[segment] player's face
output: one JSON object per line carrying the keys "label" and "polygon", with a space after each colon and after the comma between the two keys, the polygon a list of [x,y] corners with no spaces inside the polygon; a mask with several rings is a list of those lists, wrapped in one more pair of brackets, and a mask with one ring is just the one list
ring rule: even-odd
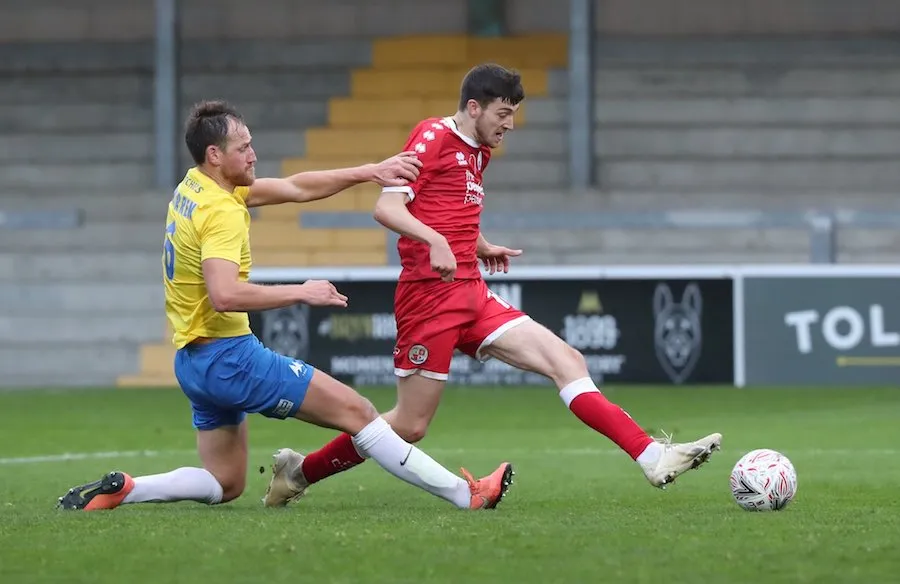
{"label": "player's face", "polygon": [[475,128],[478,141],[491,148],[496,148],[500,146],[506,133],[514,128],[514,117],[520,104],[511,105],[498,98],[485,107],[478,106],[475,122]]}
{"label": "player's face", "polygon": [[251,135],[246,125],[231,121],[226,147],[222,153],[221,164],[221,171],[225,179],[235,186],[251,186],[255,179],[255,163],[257,159],[251,144]]}

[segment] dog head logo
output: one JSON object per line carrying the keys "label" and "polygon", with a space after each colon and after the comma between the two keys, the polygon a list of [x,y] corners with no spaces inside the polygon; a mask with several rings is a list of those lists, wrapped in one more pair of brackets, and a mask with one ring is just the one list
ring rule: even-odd
{"label": "dog head logo", "polygon": [[305,305],[295,305],[289,307],[264,311],[262,313],[262,343],[270,349],[288,357],[304,361],[308,360],[309,346],[309,307]]}
{"label": "dog head logo", "polygon": [[701,326],[702,300],[699,287],[693,283],[686,287],[680,302],[675,302],[672,292],[667,284],[661,283],[656,287],[653,303],[655,318],[654,339],[657,357],[661,365],[674,383],[679,384],[689,377],[699,359],[702,345]]}

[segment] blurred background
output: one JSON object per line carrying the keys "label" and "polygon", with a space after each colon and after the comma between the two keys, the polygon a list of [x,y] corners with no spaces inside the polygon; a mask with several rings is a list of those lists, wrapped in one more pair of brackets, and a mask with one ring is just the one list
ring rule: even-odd
{"label": "blurred background", "polygon": [[[516,128],[487,171],[484,231],[492,241],[527,250],[520,265],[890,264],[898,252],[896,188],[900,180],[900,4],[894,0],[410,0],[130,0],[0,0],[0,365],[2,386],[163,385],[171,382],[171,347],[162,309],[161,250],[165,205],[189,163],[180,132],[184,116],[195,100],[226,98],[243,112],[254,135],[259,177],[378,161],[400,150],[412,126],[423,117],[453,113],[462,76],[475,63],[492,60],[521,71],[527,94]],[[339,196],[305,207],[267,208],[253,216],[254,268],[390,266],[395,260],[394,240],[369,219],[379,188],[363,184]]]}

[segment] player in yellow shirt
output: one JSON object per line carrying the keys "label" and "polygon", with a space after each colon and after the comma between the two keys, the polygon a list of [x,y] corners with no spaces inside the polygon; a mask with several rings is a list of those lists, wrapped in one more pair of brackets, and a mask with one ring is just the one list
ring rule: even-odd
{"label": "player in yellow shirt", "polygon": [[[203,102],[194,107],[186,123],[185,141],[196,166],[190,169],[175,191],[167,213],[162,266],[167,317],[175,332],[173,341],[177,349],[174,368],[180,387],[191,402],[201,468],[183,467],[167,473],[133,478],[117,470],[94,482],[72,488],[58,501],[61,508],[85,510],[111,509],[129,503],[192,500],[212,505],[233,500],[244,492],[248,461],[247,412],[278,419],[293,418],[350,433],[360,454],[375,461],[392,474],[461,508],[494,508],[511,483],[512,467],[506,462],[488,477],[475,481],[465,469],[463,480],[399,437],[378,414],[372,404],[350,388],[304,362],[284,357],[263,346],[250,330],[247,311],[272,309],[302,303],[317,306],[346,306],[347,300],[329,281],[308,281],[301,285],[261,286],[248,282],[251,263],[248,208],[290,202],[306,202],[331,196],[353,185],[370,181],[386,186],[402,186],[416,179],[420,163],[412,152],[404,152],[380,163],[353,168],[303,173],[280,179],[255,179],[255,157],[250,133],[239,112],[222,102]],[[263,502],[268,506],[284,506],[297,492],[286,483],[298,469],[277,468]]]}

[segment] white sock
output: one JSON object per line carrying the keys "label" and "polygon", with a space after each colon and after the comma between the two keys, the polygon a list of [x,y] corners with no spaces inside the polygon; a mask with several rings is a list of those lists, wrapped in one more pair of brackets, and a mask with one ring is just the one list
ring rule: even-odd
{"label": "white sock", "polygon": [[123,500],[123,504],[151,502],[195,501],[212,505],[221,502],[223,495],[222,487],[212,474],[205,469],[192,467],[182,467],[167,473],[137,477],[134,478],[135,487]]}
{"label": "white sock", "polygon": [[420,450],[399,437],[384,419],[379,417],[352,438],[354,445],[363,457],[371,458],[386,470],[398,478],[452,503],[459,508],[469,508],[471,495],[467,482],[449,471]]}
{"label": "white sock", "polygon": [[643,465],[656,463],[659,459],[662,453],[662,445],[655,441],[648,445],[636,459],[636,462]]}

